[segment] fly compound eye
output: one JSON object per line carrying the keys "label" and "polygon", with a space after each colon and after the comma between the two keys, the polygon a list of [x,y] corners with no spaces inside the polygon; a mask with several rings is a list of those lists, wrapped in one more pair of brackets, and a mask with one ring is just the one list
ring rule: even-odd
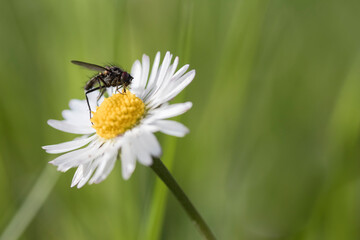
{"label": "fly compound eye", "polygon": [[122,79],[126,80],[128,77],[128,73],[127,72],[123,72],[121,76]]}

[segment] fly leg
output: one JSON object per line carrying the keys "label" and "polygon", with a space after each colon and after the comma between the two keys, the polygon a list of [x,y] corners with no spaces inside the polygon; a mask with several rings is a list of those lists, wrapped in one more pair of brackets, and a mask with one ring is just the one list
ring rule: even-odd
{"label": "fly leg", "polygon": [[117,85],[116,88],[115,92],[119,92],[121,95],[121,92],[119,90],[119,85]]}
{"label": "fly leg", "polygon": [[99,87],[97,89],[101,90],[99,92],[99,94],[97,100],[97,104],[98,106],[98,102],[101,97],[102,97],[106,90],[106,84],[104,80],[99,76],[95,79],[99,82],[98,83]]}
{"label": "fly leg", "polygon": [[126,92],[126,87],[125,86],[121,86],[123,87],[123,91],[121,93],[119,90],[119,86],[120,85],[116,86],[116,91],[120,93],[121,94],[125,94]]}
{"label": "fly leg", "polygon": [[100,89],[102,87],[97,87],[86,91],[85,94],[87,103],[89,110],[90,118],[91,120],[91,106],[90,108],[89,100],[87,94],[88,94],[92,92]]}
{"label": "fly leg", "polygon": [[[124,83],[123,85],[122,79],[121,77],[117,77],[117,78],[113,80],[112,84],[115,84],[112,86],[116,85],[116,92],[120,92],[118,93],[122,94],[126,93],[126,89]],[[121,92],[119,91],[120,87],[123,87],[123,91]]]}

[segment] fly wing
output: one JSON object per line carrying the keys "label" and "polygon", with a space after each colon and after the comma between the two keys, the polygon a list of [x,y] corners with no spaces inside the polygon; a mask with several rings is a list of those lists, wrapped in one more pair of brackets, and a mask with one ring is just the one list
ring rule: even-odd
{"label": "fly wing", "polygon": [[107,68],[101,66],[89,63],[73,60],[71,62],[76,65],[78,65],[89,69],[92,70],[100,72],[102,72],[108,69],[105,69]]}

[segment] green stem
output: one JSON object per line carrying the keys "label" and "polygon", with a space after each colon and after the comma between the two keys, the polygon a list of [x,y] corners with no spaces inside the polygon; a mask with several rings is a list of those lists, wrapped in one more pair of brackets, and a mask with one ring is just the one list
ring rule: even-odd
{"label": "green stem", "polygon": [[185,210],[189,216],[195,223],[204,237],[208,240],[214,240],[216,239],[212,232],[198,212],[173,177],[166,167],[160,159],[155,159],[151,167],[154,171],[173,193]]}

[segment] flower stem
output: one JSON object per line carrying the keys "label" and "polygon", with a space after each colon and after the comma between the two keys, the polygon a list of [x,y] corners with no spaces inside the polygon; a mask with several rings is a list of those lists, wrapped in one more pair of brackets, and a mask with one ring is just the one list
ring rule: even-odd
{"label": "flower stem", "polygon": [[160,159],[154,159],[153,163],[151,167],[154,171],[173,193],[185,210],[189,216],[195,223],[204,237],[208,240],[214,240],[216,239],[212,232],[198,212],[180,187],[166,167]]}

